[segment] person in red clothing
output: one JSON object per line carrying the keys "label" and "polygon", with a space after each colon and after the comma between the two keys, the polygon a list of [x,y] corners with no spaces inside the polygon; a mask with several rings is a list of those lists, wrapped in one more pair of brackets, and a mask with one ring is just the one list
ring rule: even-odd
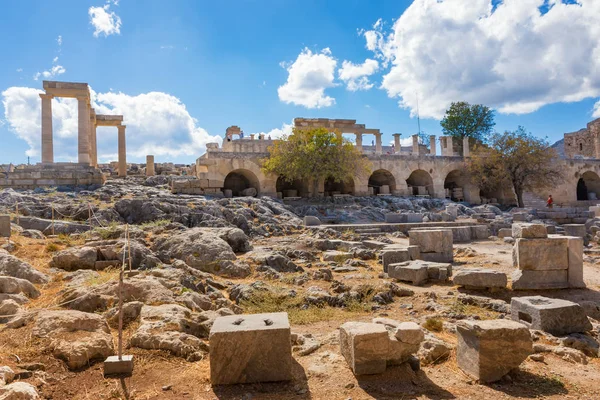
{"label": "person in red clothing", "polygon": [[553,206],[553,200],[552,195],[549,195],[547,202],[547,206],[548,208],[552,208]]}

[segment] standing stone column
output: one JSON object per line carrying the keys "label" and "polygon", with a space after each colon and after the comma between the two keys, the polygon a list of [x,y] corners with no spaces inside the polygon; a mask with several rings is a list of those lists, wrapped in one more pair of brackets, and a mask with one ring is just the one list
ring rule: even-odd
{"label": "standing stone column", "polygon": [[127,176],[127,171],[126,150],[126,138],[125,133],[126,125],[120,125],[116,128],[118,128],[118,176],[123,177]]}
{"label": "standing stone column", "polygon": [[376,139],[376,151],[375,149],[376,154],[381,154],[382,152],[382,142],[381,133],[375,135]]}
{"label": "standing stone column", "polygon": [[401,152],[401,144],[400,140],[401,134],[397,133],[395,134],[393,134],[394,140],[394,151],[396,154],[400,154]]}
{"label": "standing stone column", "polygon": [[98,167],[97,154],[97,134],[96,115],[95,110],[91,108],[90,113],[90,137],[91,149],[90,153],[91,159],[91,167]]}
{"label": "standing stone column", "polygon": [[594,136],[595,153],[595,157],[596,159],[600,159],[600,132],[597,132]]}
{"label": "standing stone column", "polygon": [[412,153],[415,155],[419,155],[419,137],[416,133],[415,135],[412,135]]}
{"label": "standing stone column", "polygon": [[90,165],[90,154],[89,125],[90,117],[89,100],[86,95],[81,97],[77,97],[78,103],[78,163],[83,164]]}
{"label": "standing stone column", "polygon": [[436,136],[434,135],[430,135],[430,155],[435,156],[436,156],[437,152],[436,143]]}
{"label": "standing stone column", "polygon": [[356,147],[358,151],[362,153],[362,133],[356,133]]}
{"label": "standing stone column", "polygon": [[469,139],[468,137],[464,137],[463,140],[463,156],[465,157],[469,157],[470,155]]}
{"label": "standing stone column", "polygon": [[154,156],[152,155],[147,155],[146,158],[146,176],[150,177],[155,175],[155,169],[154,160]]}
{"label": "standing stone column", "polygon": [[41,134],[41,163],[53,163],[53,137],[52,114],[52,105],[51,101],[53,97],[52,95],[44,94],[40,94],[41,102],[41,123],[42,127]]}

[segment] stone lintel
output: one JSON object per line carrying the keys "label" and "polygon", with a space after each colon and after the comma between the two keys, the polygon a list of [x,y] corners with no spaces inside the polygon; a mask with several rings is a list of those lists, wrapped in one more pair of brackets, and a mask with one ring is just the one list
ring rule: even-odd
{"label": "stone lintel", "polygon": [[47,94],[56,97],[68,97],[72,98],[81,97],[85,97],[89,98],[89,87],[87,83],[64,82],[52,81],[43,81],[43,87]]}
{"label": "stone lintel", "polygon": [[122,125],[123,117],[122,115],[105,115],[97,114],[96,117],[96,125],[99,126],[117,126]]}

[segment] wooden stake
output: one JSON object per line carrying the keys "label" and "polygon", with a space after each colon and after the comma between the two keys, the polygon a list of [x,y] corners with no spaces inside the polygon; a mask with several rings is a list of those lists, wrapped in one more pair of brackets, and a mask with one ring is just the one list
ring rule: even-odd
{"label": "wooden stake", "polygon": [[18,226],[19,224],[19,205],[17,200],[16,205],[16,222]]}
{"label": "wooden stake", "polygon": [[[118,325],[118,358],[120,362],[122,359],[122,338],[123,318],[122,311],[123,301],[122,297],[123,285],[123,278],[125,266],[126,249],[124,247],[123,256],[123,261],[122,266],[120,270],[119,281],[119,290],[118,288],[119,295],[118,314],[119,312]],[[128,223],[126,226],[126,237],[128,237]],[[129,244],[127,239],[126,246],[130,245]]]}

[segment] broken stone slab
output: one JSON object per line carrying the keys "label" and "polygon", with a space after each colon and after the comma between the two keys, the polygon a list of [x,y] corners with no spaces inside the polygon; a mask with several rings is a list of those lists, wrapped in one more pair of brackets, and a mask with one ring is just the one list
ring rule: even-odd
{"label": "broken stone slab", "polygon": [[424,215],[419,213],[406,213],[407,221],[405,222],[410,223],[422,223],[423,221]]}
{"label": "broken stone slab", "polygon": [[414,285],[420,285],[430,280],[439,280],[446,281],[452,274],[452,268],[451,264],[443,263],[430,262],[422,260],[415,260],[406,262],[391,264],[388,268],[388,273],[389,277],[397,280],[410,282]]}
{"label": "broken stone slab", "polygon": [[487,239],[490,235],[490,231],[487,225],[476,225],[474,226],[470,226],[471,232],[471,240],[483,240]]}
{"label": "broken stone slab", "polygon": [[303,222],[304,222],[304,226],[317,226],[321,225],[321,222],[319,218],[314,216],[305,216]]}
{"label": "broken stone slab", "polygon": [[377,374],[382,373],[386,370],[387,360],[389,349],[389,341],[388,332],[383,324],[359,322],[347,322],[340,326],[340,345],[341,353],[344,357],[355,375]]}
{"label": "broken stone slab", "polygon": [[110,376],[119,375],[130,376],[133,371],[134,364],[132,355],[123,355],[119,360],[119,356],[109,356],[104,362],[104,376]]}
{"label": "broken stone slab", "polygon": [[365,240],[361,242],[363,246],[369,249],[378,250],[380,250],[388,246],[390,244],[374,240]]}
{"label": "broken stone slab", "polygon": [[383,267],[384,272],[387,272],[389,265],[402,262],[414,260],[418,260],[420,253],[418,246],[409,246],[406,248],[402,248],[392,247],[384,249],[381,254]]}
{"label": "broken stone slab", "polygon": [[584,310],[579,304],[565,300],[549,298],[541,296],[527,296],[525,297],[513,297],[511,301],[511,318],[516,321],[523,323],[531,329],[535,329],[544,331],[556,336],[566,335],[572,333],[581,333],[592,330],[592,326],[586,315]]}
{"label": "broken stone slab", "polygon": [[429,277],[427,266],[420,263],[416,263],[411,261],[399,263],[389,264],[387,274],[388,272],[389,277],[401,281],[409,282],[412,284],[418,286],[426,283]]}
{"label": "broken stone slab", "polygon": [[566,270],[544,270],[540,271],[526,270],[515,270],[511,276],[513,290],[533,290],[556,289],[565,289],[569,287],[568,276],[568,271]]}
{"label": "broken stone slab", "polygon": [[339,251],[335,250],[331,250],[323,253],[322,257],[323,261],[327,261],[336,262],[340,263],[352,258],[354,258],[353,257],[352,253]]}
{"label": "broken stone slab", "polygon": [[517,368],[532,352],[532,339],[528,328],[524,325],[515,321],[503,320],[469,321],[464,320],[457,323],[457,334],[458,338],[457,351],[457,358],[458,366],[467,374],[482,382],[492,382],[497,381],[513,369]]}
{"label": "broken stone slab", "polygon": [[516,239],[520,238],[531,239],[540,239],[547,238],[547,231],[545,225],[541,224],[533,224],[519,223],[512,225],[512,237]]}
{"label": "broken stone slab", "polygon": [[468,289],[497,289],[506,288],[507,284],[507,278],[506,274],[496,270],[479,268],[474,268],[472,269],[464,269],[457,272],[453,278],[453,282],[455,285],[462,286]]}
{"label": "broken stone slab", "polygon": [[563,237],[553,237],[544,239],[525,239],[521,238],[517,239],[513,251],[513,262],[514,266],[521,270],[568,270],[568,240]]}
{"label": "broken stone slab", "polygon": [[210,345],[210,362],[211,384],[215,385],[260,382],[285,381],[292,379],[292,359],[290,326],[287,313],[267,313],[263,314],[239,315],[226,316],[217,318],[212,326],[209,337]]}

